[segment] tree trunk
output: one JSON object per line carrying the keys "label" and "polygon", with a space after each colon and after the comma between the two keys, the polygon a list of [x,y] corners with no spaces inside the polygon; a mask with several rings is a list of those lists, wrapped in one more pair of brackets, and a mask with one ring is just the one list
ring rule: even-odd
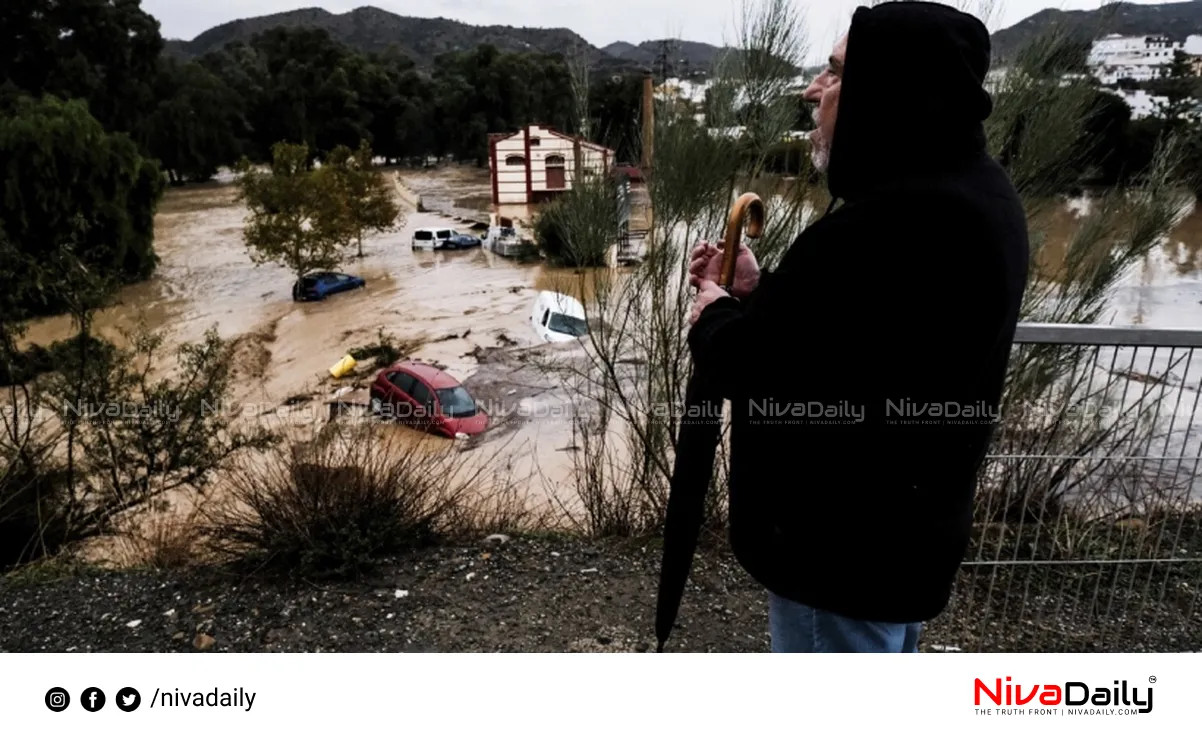
{"label": "tree trunk", "polygon": [[[77,340],[79,347],[79,356],[75,388],[75,405],[79,406],[82,402],[87,364],[87,340],[90,334],[90,324],[88,315],[86,310],[78,316],[79,334]],[[79,425],[77,409],[69,427],[67,441],[67,492],[72,506],[77,503],[76,496],[76,478],[75,445]]]}

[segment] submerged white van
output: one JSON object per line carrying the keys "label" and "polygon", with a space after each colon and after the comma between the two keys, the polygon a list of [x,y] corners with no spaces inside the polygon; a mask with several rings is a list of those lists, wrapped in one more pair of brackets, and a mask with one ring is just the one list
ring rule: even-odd
{"label": "submerged white van", "polygon": [[450,227],[421,228],[414,232],[411,246],[413,250],[428,250],[461,249],[480,246],[483,242],[478,238]]}
{"label": "submerged white van", "polygon": [[431,228],[427,229],[419,229],[414,232],[411,246],[413,250],[432,250],[437,249],[454,234],[454,230],[450,228]]}
{"label": "submerged white van", "polygon": [[568,342],[588,335],[589,331],[585,310],[582,304],[574,298],[557,292],[543,291],[538,294],[532,307],[531,322],[537,336],[544,341],[554,343]]}

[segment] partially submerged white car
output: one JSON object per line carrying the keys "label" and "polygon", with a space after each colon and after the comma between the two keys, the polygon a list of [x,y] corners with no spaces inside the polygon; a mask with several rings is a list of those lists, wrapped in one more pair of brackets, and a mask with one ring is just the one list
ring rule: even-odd
{"label": "partially submerged white car", "polygon": [[589,330],[584,307],[576,298],[556,292],[544,291],[539,293],[534,302],[530,319],[536,335],[545,342],[560,343],[576,340],[588,334]]}

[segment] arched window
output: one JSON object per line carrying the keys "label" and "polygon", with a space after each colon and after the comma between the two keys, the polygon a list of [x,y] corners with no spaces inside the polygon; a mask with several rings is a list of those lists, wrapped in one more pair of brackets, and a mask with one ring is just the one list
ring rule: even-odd
{"label": "arched window", "polygon": [[565,161],[563,157],[558,155],[550,155],[545,160],[547,188],[553,190],[563,189],[566,188],[566,176]]}
{"label": "arched window", "polygon": [[524,166],[526,162],[525,158],[520,155],[511,155],[506,157],[505,164],[507,166]]}

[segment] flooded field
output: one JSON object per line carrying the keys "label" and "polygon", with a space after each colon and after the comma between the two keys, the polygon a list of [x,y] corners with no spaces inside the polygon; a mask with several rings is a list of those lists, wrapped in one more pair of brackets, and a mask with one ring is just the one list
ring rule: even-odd
{"label": "flooded field", "polygon": [[[327,421],[333,392],[347,386],[358,386],[364,403],[369,376],[335,382],[327,371],[352,348],[372,344],[382,331],[419,347],[414,357],[443,367],[476,394],[507,410],[520,406],[554,411],[555,385],[531,370],[520,350],[540,343],[530,323],[530,309],[538,290],[561,288],[573,274],[503,258],[481,249],[458,252],[412,251],[410,238],[416,228],[448,225],[464,231],[465,225],[434,213],[406,212],[404,228],[366,241],[364,259],[348,259],[341,270],[366,278],[366,289],[334,296],[322,302],[298,304],[290,296],[295,277],[285,268],[253,265],[241,240],[245,210],[236,201],[233,185],[219,184],[168,191],[156,222],[156,250],[162,262],[152,280],[123,290],[116,305],[98,314],[95,332],[117,343],[137,322],[166,335],[169,346],[201,340],[206,330],[216,325],[222,337],[239,342],[239,382],[233,403],[250,416],[299,432]],[[503,425],[475,443],[486,457],[501,449],[523,467],[514,476],[532,481],[533,498],[551,483],[566,483],[571,460],[564,450],[570,442],[572,424],[561,415],[547,415],[521,426]],[[454,193],[488,192],[488,178],[474,172],[451,171],[433,182],[416,178],[417,183],[437,194],[436,182]],[[33,323],[24,341],[46,345],[73,333],[68,317],[53,317]],[[480,365],[481,349],[518,349],[511,354],[493,354],[491,365]],[[419,440],[432,439],[395,425],[392,435]],[[311,400],[291,407],[282,403],[294,398]]]}
{"label": "flooded field", "polygon": [[[417,346],[414,357],[443,366],[476,396],[505,411],[536,410],[539,414],[508,414],[472,447],[487,456],[502,455],[516,478],[525,482],[534,505],[551,497],[556,488],[570,495],[572,428],[565,397],[555,380],[540,372],[540,355],[548,352],[530,326],[530,308],[538,290],[562,290],[576,278],[572,273],[502,258],[480,248],[459,252],[414,252],[410,244],[416,228],[442,226],[469,229],[466,223],[431,212],[406,211],[403,229],[368,239],[364,259],[349,259],[341,270],[366,278],[367,288],[310,304],[296,304],[290,297],[294,277],[283,267],[253,265],[241,240],[245,211],[235,200],[234,186],[221,181],[211,185],[169,191],[157,219],[156,250],[162,262],[153,280],[124,289],[117,304],[98,315],[98,333],[119,342],[120,330],[141,321],[167,335],[170,345],[199,340],[210,326],[239,343],[239,382],[234,403],[287,429],[306,430],[326,421],[335,390],[358,387],[343,399],[365,403],[370,374],[348,381],[333,381],[327,371],[352,348],[373,343],[381,331]],[[1202,214],[1194,213],[1177,228],[1167,243],[1117,289],[1109,323],[1170,327],[1202,327]],[[486,212],[491,190],[487,174],[469,168],[404,172],[404,183],[422,195],[426,205],[450,205],[458,213]],[[57,316],[32,325],[25,341],[46,344],[71,334],[69,319]],[[399,425],[389,435],[436,443]],[[1074,213],[1067,208],[1057,217],[1066,233],[1071,229]]]}

